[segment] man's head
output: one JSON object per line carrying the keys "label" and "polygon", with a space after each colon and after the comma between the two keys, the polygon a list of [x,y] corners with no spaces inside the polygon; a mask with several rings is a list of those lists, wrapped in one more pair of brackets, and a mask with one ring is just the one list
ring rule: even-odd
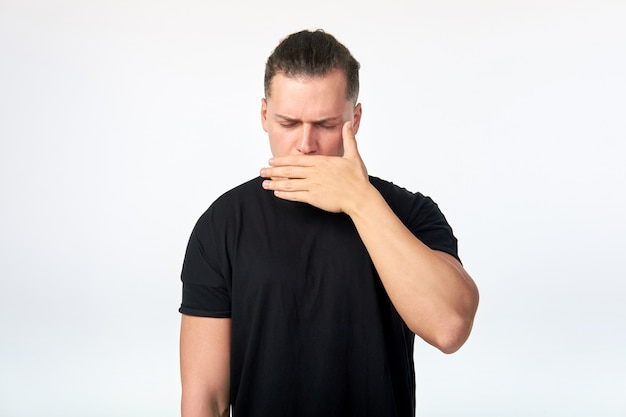
{"label": "man's head", "polygon": [[264,81],[265,94],[266,98],[270,97],[272,82],[276,74],[281,73],[291,78],[304,77],[319,77],[324,76],[335,70],[343,72],[347,82],[346,97],[356,104],[359,91],[359,71],[360,65],[347,48],[331,35],[321,30],[316,31],[303,31],[292,34],[283,40],[276,48],[267,60]]}
{"label": "man's head", "polygon": [[340,43],[331,35],[319,30],[298,32],[289,36],[282,41],[267,60],[265,74],[265,97],[262,102],[262,121],[264,130],[268,133],[273,155],[304,154],[343,155],[343,147],[341,130],[344,122],[351,120],[355,134],[359,126],[361,111],[361,105],[356,103],[359,91],[359,64],[346,47]]}

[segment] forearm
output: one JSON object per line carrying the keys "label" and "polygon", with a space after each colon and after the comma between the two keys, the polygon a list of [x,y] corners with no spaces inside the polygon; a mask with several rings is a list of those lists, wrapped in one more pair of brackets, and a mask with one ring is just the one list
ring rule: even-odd
{"label": "forearm", "polygon": [[387,293],[396,309],[410,329],[425,340],[447,353],[455,351],[465,342],[470,332],[478,301],[478,294],[475,284],[459,263],[450,256],[431,250],[412,234],[397,217],[374,187],[370,186],[360,196],[348,213],[352,219],[371,257]]}

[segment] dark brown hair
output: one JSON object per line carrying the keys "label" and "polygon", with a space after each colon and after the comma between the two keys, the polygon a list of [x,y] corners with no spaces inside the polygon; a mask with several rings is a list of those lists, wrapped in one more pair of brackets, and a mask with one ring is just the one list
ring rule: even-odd
{"label": "dark brown hair", "polygon": [[290,35],[281,41],[267,60],[265,69],[264,86],[266,98],[270,96],[271,82],[276,74],[282,73],[288,77],[306,76],[310,77],[323,76],[338,69],[344,73],[347,83],[346,97],[356,103],[359,91],[359,71],[360,65],[356,59],[351,55],[350,51],[333,36],[320,29],[315,31],[304,30]]}

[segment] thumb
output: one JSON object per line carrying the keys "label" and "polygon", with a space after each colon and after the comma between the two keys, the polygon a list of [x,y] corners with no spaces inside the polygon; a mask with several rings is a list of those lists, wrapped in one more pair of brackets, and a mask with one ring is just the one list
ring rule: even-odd
{"label": "thumb", "polygon": [[358,156],[358,152],[356,139],[353,130],[351,120],[344,123],[342,130],[343,146],[344,153],[343,154],[344,157],[349,158],[354,156]]}

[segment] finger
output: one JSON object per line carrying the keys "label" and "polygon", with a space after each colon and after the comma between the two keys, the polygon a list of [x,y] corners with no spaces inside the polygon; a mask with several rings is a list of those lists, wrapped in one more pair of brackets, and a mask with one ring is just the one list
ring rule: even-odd
{"label": "finger", "polygon": [[309,203],[308,199],[309,197],[309,193],[305,191],[286,192],[284,191],[274,191],[274,195],[279,198],[286,200],[297,202],[302,202]]}
{"label": "finger", "polygon": [[351,120],[344,123],[342,130],[343,145],[344,151],[344,157],[349,158],[354,156],[358,156],[358,152],[357,143],[355,136],[353,132],[352,124]]}
{"label": "finger", "polygon": [[307,178],[309,167],[291,166],[279,166],[277,167],[265,167],[260,170],[260,176],[264,178]]}
{"label": "finger", "polygon": [[315,160],[316,156],[312,155],[303,156],[301,155],[288,155],[286,156],[278,157],[274,157],[269,160],[269,165],[273,167],[284,166],[289,166],[287,165],[296,166],[312,166],[315,164]]}
{"label": "finger", "polygon": [[264,180],[262,183],[262,187],[267,190],[271,190],[277,192],[287,192],[304,191],[308,191],[306,183],[304,181],[296,179],[282,179],[280,180]]}

